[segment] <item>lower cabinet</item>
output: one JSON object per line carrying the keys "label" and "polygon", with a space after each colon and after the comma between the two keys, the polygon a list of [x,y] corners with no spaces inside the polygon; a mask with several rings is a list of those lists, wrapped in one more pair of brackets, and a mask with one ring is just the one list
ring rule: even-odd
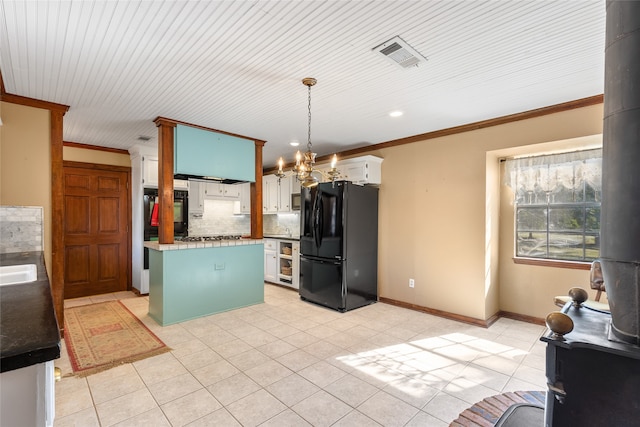
{"label": "lower cabinet", "polygon": [[19,426],[52,427],[54,422],[55,408],[54,360],[49,361],[6,372],[0,373],[0,426]]}
{"label": "lower cabinet", "polygon": [[272,239],[264,239],[264,280],[271,282],[276,282],[278,273],[278,264],[276,248],[277,248],[277,241]]}
{"label": "lower cabinet", "polygon": [[299,241],[272,239],[264,239],[265,252],[264,254],[265,260],[264,268],[266,281],[298,289],[299,287]]}

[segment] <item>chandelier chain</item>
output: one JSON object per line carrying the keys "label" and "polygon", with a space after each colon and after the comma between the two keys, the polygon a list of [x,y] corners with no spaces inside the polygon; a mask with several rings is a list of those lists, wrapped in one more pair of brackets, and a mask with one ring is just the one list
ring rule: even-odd
{"label": "chandelier chain", "polygon": [[311,85],[309,85],[308,88],[308,143],[307,145],[308,151],[311,151],[312,144],[311,143]]}

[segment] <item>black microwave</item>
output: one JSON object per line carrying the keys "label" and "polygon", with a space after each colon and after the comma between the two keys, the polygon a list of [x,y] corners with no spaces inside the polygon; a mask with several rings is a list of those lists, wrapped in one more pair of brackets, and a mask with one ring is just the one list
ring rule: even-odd
{"label": "black microwave", "polygon": [[291,194],[291,209],[294,210],[300,210],[301,208],[301,194],[299,193],[294,193],[296,194]]}

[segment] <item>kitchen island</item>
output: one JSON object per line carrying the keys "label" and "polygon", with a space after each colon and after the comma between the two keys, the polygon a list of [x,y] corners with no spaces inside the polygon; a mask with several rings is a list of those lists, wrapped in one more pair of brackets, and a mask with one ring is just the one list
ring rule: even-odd
{"label": "kitchen island", "polygon": [[145,242],[145,247],[149,248],[149,314],[155,321],[164,326],[208,315],[231,310],[264,302],[263,259],[264,246],[262,239],[240,239],[205,242],[176,242],[172,244],[160,244],[156,242]]}

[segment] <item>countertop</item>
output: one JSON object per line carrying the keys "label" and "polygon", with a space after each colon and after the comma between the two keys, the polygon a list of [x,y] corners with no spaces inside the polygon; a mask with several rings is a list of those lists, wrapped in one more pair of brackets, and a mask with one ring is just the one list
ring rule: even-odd
{"label": "countertop", "polygon": [[300,240],[299,236],[288,236],[282,235],[268,234],[264,234],[264,238],[267,239],[287,240],[288,241],[298,241]]}
{"label": "countertop", "polygon": [[45,269],[43,251],[4,254],[0,254],[0,265],[36,264],[38,279],[33,282],[21,284],[0,286],[0,372],[9,371],[52,360],[60,357],[60,337],[58,325],[55,315],[53,301],[48,278]]}
{"label": "countertop", "polygon": [[188,242],[176,241],[172,244],[161,244],[157,241],[144,241],[144,247],[159,251],[173,250],[194,249],[201,248],[222,247],[263,244],[263,239],[253,239],[241,238],[243,239],[199,242]]}

